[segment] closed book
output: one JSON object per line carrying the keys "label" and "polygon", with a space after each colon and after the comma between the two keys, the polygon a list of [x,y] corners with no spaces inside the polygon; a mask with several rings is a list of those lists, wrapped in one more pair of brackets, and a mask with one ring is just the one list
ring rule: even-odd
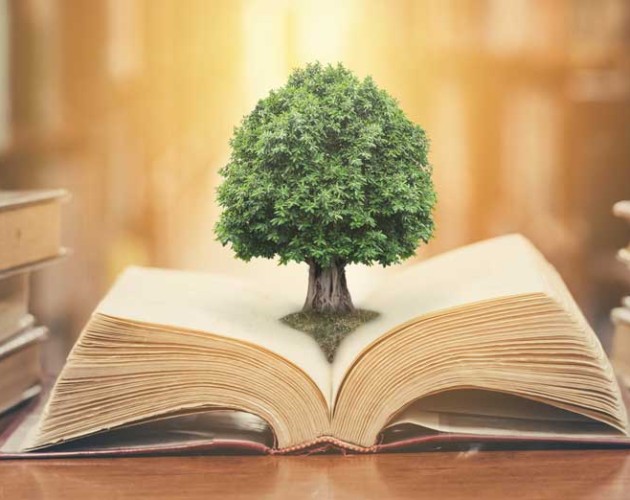
{"label": "closed book", "polygon": [[611,317],[615,328],[612,349],[612,363],[623,384],[626,388],[630,388],[630,297],[625,297],[623,301],[624,307],[619,307],[612,310]]}
{"label": "closed book", "polygon": [[8,339],[0,345],[0,414],[39,393],[42,378],[40,358],[41,341],[46,335],[47,329],[42,327],[28,328]]}
{"label": "closed book", "polygon": [[0,191],[0,272],[11,270],[17,270],[26,265],[42,262],[60,255],[63,251],[61,244],[61,201],[67,197],[67,193],[62,190],[48,190],[44,191]]}
{"label": "closed book", "polygon": [[0,280],[0,344],[7,338],[22,330],[32,322],[32,317],[28,313],[29,287],[29,273],[25,272],[8,276]]}

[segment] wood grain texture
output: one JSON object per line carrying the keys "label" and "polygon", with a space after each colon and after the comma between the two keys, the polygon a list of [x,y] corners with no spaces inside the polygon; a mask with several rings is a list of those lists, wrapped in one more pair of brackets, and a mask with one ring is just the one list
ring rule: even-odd
{"label": "wood grain texture", "polygon": [[179,457],[71,460],[33,460],[0,462],[0,499],[41,499],[196,498],[407,498],[546,499],[630,499],[630,451],[529,451],[525,452],[488,452],[399,454],[368,456],[254,457]]}

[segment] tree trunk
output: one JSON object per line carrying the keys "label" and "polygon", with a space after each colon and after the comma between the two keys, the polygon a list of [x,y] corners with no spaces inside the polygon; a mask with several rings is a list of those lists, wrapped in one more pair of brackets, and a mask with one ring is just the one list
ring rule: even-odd
{"label": "tree trunk", "polygon": [[342,314],[353,312],[354,308],[350,294],[347,287],[345,272],[345,264],[336,261],[332,266],[324,268],[316,263],[309,262],[309,279],[307,297],[302,311],[313,311],[323,313],[333,313]]}

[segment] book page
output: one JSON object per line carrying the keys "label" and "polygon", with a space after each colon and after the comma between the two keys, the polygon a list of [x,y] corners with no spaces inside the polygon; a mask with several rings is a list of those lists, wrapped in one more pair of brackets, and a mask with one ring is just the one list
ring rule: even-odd
{"label": "book page", "polygon": [[254,289],[239,281],[226,277],[203,273],[131,267],[124,272],[97,309],[96,313],[123,319],[185,329],[203,331],[257,345],[278,355],[297,366],[312,379],[321,391],[327,402],[330,396],[330,366],[318,345],[309,335],[292,329],[279,321],[282,316],[300,309],[301,305],[294,294],[284,294],[276,283],[269,283],[268,292]]}
{"label": "book page", "polygon": [[408,424],[440,431],[481,435],[530,436],[558,436],[565,435],[574,437],[595,435],[620,435],[619,431],[602,423],[568,411],[536,401],[509,394],[475,389],[465,389],[435,394],[415,402],[394,417],[387,427]]}
{"label": "book page", "polygon": [[377,289],[357,306],[366,309],[377,311],[381,314],[377,319],[362,326],[342,341],[332,366],[333,402],[345,375],[358,355],[373,342],[393,328],[418,316],[459,306],[492,299],[530,293],[547,293],[548,286],[538,264],[538,251],[521,235],[506,235],[466,246],[399,270],[394,270],[378,283]]}

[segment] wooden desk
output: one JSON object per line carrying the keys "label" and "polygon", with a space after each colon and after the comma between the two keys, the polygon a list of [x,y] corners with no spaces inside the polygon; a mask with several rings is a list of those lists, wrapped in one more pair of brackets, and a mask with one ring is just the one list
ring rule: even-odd
{"label": "wooden desk", "polygon": [[178,457],[74,460],[0,461],[0,500],[45,499],[191,498],[365,498],[496,499],[630,499],[630,451],[529,451],[525,452],[430,453],[369,456],[254,457]]}

